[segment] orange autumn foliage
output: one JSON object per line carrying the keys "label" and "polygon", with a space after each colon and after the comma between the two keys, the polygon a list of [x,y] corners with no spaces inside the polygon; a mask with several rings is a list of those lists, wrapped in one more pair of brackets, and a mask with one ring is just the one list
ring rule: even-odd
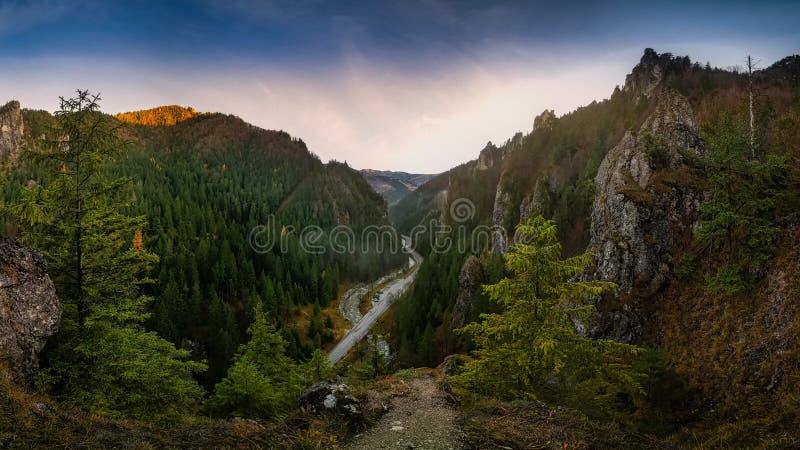
{"label": "orange autumn foliage", "polygon": [[141,229],[137,229],[134,236],[133,242],[133,246],[134,250],[139,251],[143,251],[144,247],[143,234]]}
{"label": "orange autumn foliage", "polygon": [[132,124],[151,126],[172,126],[178,123],[200,115],[194,108],[175,105],[168,105],[146,110],[121,113],[114,116],[120,121]]}

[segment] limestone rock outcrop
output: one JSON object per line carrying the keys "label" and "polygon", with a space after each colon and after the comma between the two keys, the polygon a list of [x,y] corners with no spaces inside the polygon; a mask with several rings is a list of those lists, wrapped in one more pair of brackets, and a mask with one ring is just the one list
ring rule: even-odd
{"label": "limestone rock outcrop", "polygon": [[533,132],[540,130],[547,130],[551,129],[556,118],[554,110],[544,110],[542,113],[534,118],[533,127]]}
{"label": "limestone rock outcrop", "polygon": [[545,173],[541,175],[537,178],[533,192],[524,197],[520,205],[520,223],[526,223],[530,217],[540,214],[547,217],[551,214],[551,210],[550,206],[552,202],[551,182],[549,175]]}
{"label": "limestone rock outcrop", "polygon": [[660,57],[652,48],[646,48],[640,62],[626,78],[623,92],[633,93],[637,97],[644,96],[649,98],[664,79],[666,67],[660,63]]}
{"label": "limestone rock outcrop", "polygon": [[[492,216],[493,223],[496,229],[507,229],[509,225],[509,221],[514,208],[512,201],[512,193],[504,187],[505,181],[503,176],[497,185],[496,190]],[[492,238],[492,250],[497,254],[502,254],[507,252],[510,244],[507,240],[506,236],[500,233],[493,233]]]}
{"label": "limestone rock outcrop", "polygon": [[502,150],[495,146],[492,142],[488,142],[484,148],[480,153],[475,167],[479,171],[487,170],[495,166],[502,158]]}
{"label": "limestone rock outcrop", "polygon": [[644,295],[652,294],[663,285],[672,263],[670,254],[676,230],[691,228],[696,221],[702,193],[686,182],[689,170],[685,164],[684,155],[693,154],[698,156],[705,151],[698,136],[688,101],[678,93],[668,89],[661,89],[654,97],[657,104],[655,110],[638,132],[628,132],[602,161],[595,179],[596,193],[592,211],[591,246],[597,257],[596,278],[615,282],[621,291],[628,293],[635,287],[641,289]]}
{"label": "limestone rock outcrop", "polygon": [[38,367],[38,354],[44,346],[47,338],[57,331],[60,321],[62,309],[53,284],[47,273],[47,263],[42,255],[10,239],[2,238],[0,242],[0,356],[12,371],[19,376],[27,376]]}
{"label": "limestone rock outcrop", "polygon": [[460,272],[458,280],[459,286],[459,295],[453,307],[451,323],[451,329],[461,328],[466,324],[475,299],[479,292],[483,278],[483,268],[479,259],[474,256],[469,256],[463,265]]}
{"label": "limestone rock outcrop", "polygon": [[0,174],[10,166],[14,165],[18,159],[24,136],[24,125],[19,103],[16,101],[11,101],[0,108]]}

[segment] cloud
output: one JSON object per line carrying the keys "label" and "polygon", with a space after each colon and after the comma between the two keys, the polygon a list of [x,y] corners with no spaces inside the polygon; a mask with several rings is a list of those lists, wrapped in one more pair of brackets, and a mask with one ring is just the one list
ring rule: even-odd
{"label": "cloud", "polygon": [[62,15],[67,9],[67,2],[59,0],[12,0],[0,4],[0,36],[11,34],[26,30],[30,28],[56,19]]}
{"label": "cloud", "polygon": [[58,96],[68,94],[78,88],[102,92],[105,111],[116,112],[147,108],[164,104],[192,105],[199,110],[231,113],[263,128],[284,130],[304,140],[312,151],[325,159],[346,160],[357,168],[396,169],[423,172],[437,172],[474,158],[487,141],[502,142],[518,131],[529,132],[534,116],[546,108],[554,108],[560,113],[609,95],[638,55],[622,55],[615,61],[588,61],[584,64],[559,64],[542,68],[540,64],[507,68],[465,59],[458,63],[422,71],[403,71],[377,64],[354,52],[341,67],[303,72],[290,68],[276,68],[265,64],[256,67],[220,69],[206,66],[203,70],[156,66],[142,61],[96,59],[46,58],[0,62],[0,84],[28,107],[53,109]]}
{"label": "cloud", "polygon": [[[490,58],[473,55],[422,70],[412,67],[404,69],[377,63],[354,48],[339,67],[302,69],[263,64],[247,67],[181,67],[144,60],[110,59],[40,58],[13,61],[0,59],[0,84],[27,107],[54,109],[58,97],[79,88],[102,92],[106,112],[119,112],[169,104],[191,105],[200,110],[236,114],[252,124],[268,129],[281,129],[303,139],[322,159],[346,160],[355,167],[437,173],[474,158],[488,140],[500,144],[518,131],[529,132],[534,116],[546,108],[561,114],[609,95],[642,54],[638,45],[626,49],[578,55],[569,52],[531,53],[523,48],[512,49],[521,56],[516,63],[499,64]],[[714,66],[738,61],[741,55],[725,47],[704,46],[701,52],[713,55],[730,54],[728,60],[710,59]],[[660,52],[668,47],[656,46]]]}
{"label": "cloud", "polygon": [[[136,2],[142,8],[108,7],[95,0],[83,0],[83,9],[59,0],[29,2],[0,3],[0,34],[21,31],[58,17],[57,24],[68,26],[81,11],[104,9],[96,30],[65,35],[59,26],[26,49],[23,42],[0,49],[0,84],[5,95],[16,97],[29,107],[52,109],[58,97],[80,88],[102,91],[109,113],[175,103],[193,106],[200,110],[233,113],[263,128],[283,129],[303,139],[321,158],[346,160],[358,168],[397,169],[426,172],[440,171],[475,157],[488,139],[500,143],[518,131],[529,132],[533,117],[547,107],[562,113],[608,95],[638,60],[644,47],[686,55],[723,67],[740,62],[747,52],[768,61],[785,55],[787,48],[796,48],[797,27],[779,26],[797,14],[765,14],[759,29],[740,36],[716,35],[749,13],[746,9],[723,11],[700,27],[679,9],[658,16],[665,23],[654,27],[650,7],[632,5],[624,10],[596,5],[575,9],[557,8],[545,2],[487,2],[467,0],[411,0],[400,2],[258,2],[254,0],[207,1],[188,12],[175,3]],[[770,35],[760,28],[780,31]]]}

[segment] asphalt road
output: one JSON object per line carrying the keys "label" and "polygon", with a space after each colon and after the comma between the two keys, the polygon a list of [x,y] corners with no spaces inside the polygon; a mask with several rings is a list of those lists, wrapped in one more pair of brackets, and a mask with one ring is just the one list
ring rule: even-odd
{"label": "asphalt road", "polygon": [[420,254],[410,248],[410,238],[403,236],[403,250],[411,256],[415,263],[411,272],[404,277],[394,280],[384,287],[381,294],[379,302],[372,302],[373,306],[354,327],[350,330],[330,352],[328,355],[332,365],[336,364],[359,342],[367,335],[371,327],[380,317],[402,294],[412,283],[416,276],[419,267],[423,259]]}

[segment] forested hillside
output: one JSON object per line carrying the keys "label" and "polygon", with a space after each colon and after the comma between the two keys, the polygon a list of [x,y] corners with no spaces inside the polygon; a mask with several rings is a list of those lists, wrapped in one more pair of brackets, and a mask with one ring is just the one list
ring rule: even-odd
{"label": "forested hillside", "polygon": [[[555,221],[566,253],[573,254],[585,250],[589,242],[589,227],[594,190],[594,177],[605,152],[630,128],[638,128],[650,108],[645,100],[637,102],[633,94],[616,90],[610,99],[596,102],[556,119],[545,112],[537,122],[540,128],[528,134],[519,133],[498,147],[489,141],[476,160],[459,166],[433,179],[405,198],[390,210],[390,216],[401,231],[407,233],[420,224],[427,226],[432,219],[444,224],[464,226],[466,236],[471,236],[475,227],[499,225],[513,234],[514,225],[526,220],[535,208]],[[430,355],[429,359],[413,359],[417,363],[434,364],[456,348],[457,339],[452,333],[451,319],[459,292],[459,275],[470,253],[455,252],[451,254],[434,255],[423,269],[417,287],[431,282],[442,295],[434,295],[432,302],[430,290],[415,288],[408,303],[398,307],[406,311],[398,315],[397,327],[403,352],[426,335],[435,337],[434,349],[421,354]],[[471,220],[455,224],[449,214],[451,203],[459,199],[467,199],[474,208]],[[479,256],[494,277],[472,281],[476,288],[483,282],[496,281],[500,260],[494,254],[502,249]],[[423,234],[419,243],[423,254],[430,252],[431,235]],[[478,306],[466,312],[469,317],[476,320],[481,310]]]}
{"label": "forested hillside", "polygon": [[[387,224],[386,205],[357,172],[341,162],[322,163],[302,142],[284,132],[261,130],[235,117],[217,114],[189,114],[177,120],[159,118],[162,111],[174,119],[173,108],[127,114],[141,124],[129,124],[101,114],[95,105],[90,112],[62,111],[55,116],[42,111],[22,110],[25,126],[25,156],[3,182],[4,232],[23,238],[47,255],[71,255],[73,247],[52,247],[60,233],[70,237],[76,228],[64,221],[58,231],[51,228],[59,220],[72,220],[72,215],[47,217],[72,211],[74,203],[57,206],[66,181],[74,178],[76,183],[99,180],[74,192],[85,192],[84,208],[110,208],[91,222],[116,250],[134,249],[130,256],[148,255],[131,275],[141,297],[135,321],[184,352],[182,358],[205,363],[187,369],[209,392],[226,374],[236,355],[252,336],[271,336],[276,356],[286,354],[282,369],[290,373],[330,339],[330,320],[312,330],[295,328],[293,319],[306,304],[324,307],[337,298],[342,283],[376,278],[405,262],[404,256],[359,246],[357,253],[332,252],[324,236],[313,243],[327,249],[317,255],[300,247],[302,227],[313,225],[326,232],[338,225],[349,225],[356,235],[367,226]],[[121,417],[132,416],[148,420],[161,420],[159,413],[136,411],[85,386],[78,391],[64,384],[66,374],[84,364],[75,356],[67,356],[61,345],[87,322],[101,320],[90,313],[84,314],[79,300],[75,317],[65,305],[65,324],[42,355],[42,386],[50,385],[53,392],[72,397],[80,406]],[[57,164],[59,137],[76,116],[70,135],[87,135],[85,148],[75,146],[75,157]],[[53,260],[51,266],[59,295],[67,306],[75,297],[71,277],[58,272],[61,266]],[[306,381],[299,377],[289,386],[271,386],[281,403],[293,397]],[[237,407],[229,398],[214,406],[213,413],[226,416]],[[93,146],[106,151],[85,155],[79,152]],[[262,405],[261,416],[280,412]],[[88,106],[89,96],[74,103],[83,107]],[[84,255],[96,264],[101,255]],[[85,221],[82,242],[90,231]],[[181,410],[181,405],[163,405],[173,410]],[[183,410],[196,410],[196,402]],[[89,247],[84,252],[101,250]]]}
{"label": "forested hillside", "polygon": [[[800,318],[795,307],[797,283],[789,262],[795,258],[796,210],[800,147],[800,94],[798,56],[788,57],[750,75],[746,69],[724,70],[648,49],[639,63],[610,97],[556,118],[549,110],[537,118],[530,134],[518,134],[500,146],[488,144],[477,160],[461,165],[427,183],[392,208],[390,215],[404,232],[433,219],[469,231],[479,225],[503,227],[513,240],[515,227],[540,214],[554,222],[563,257],[579,255],[588,249],[593,254],[581,277],[615,283],[616,287],[590,305],[595,312],[581,329],[584,336],[643,345],[647,377],[660,377],[660,386],[634,408],[643,420],[667,433],[686,425],[696,439],[736,446],[771,440],[787,443],[797,418],[796,391],[796,331]],[[518,297],[491,298],[480,286],[496,283],[504,276],[497,257],[514,249],[513,242],[496,240],[479,252],[435,252],[427,257],[413,291],[396,308],[388,325],[400,350],[401,365],[436,365],[448,354],[473,351],[475,333],[456,331],[471,321],[483,322],[481,357],[514,344],[503,340],[503,323],[479,320],[480,313],[504,312]],[[471,221],[454,220],[450,208],[467,198],[474,207]],[[417,243],[423,253],[431,253],[430,236],[422,233]],[[484,376],[476,367],[466,378]],[[590,414],[588,403],[578,408]],[[522,392],[537,392],[533,385]]]}
{"label": "forested hillside", "polygon": [[[800,397],[800,245],[800,56],[787,57],[763,69],[721,69],[647,48],[638,64],[609,97],[560,116],[545,109],[527,133],[519,132],[499,146],[489,141],[476,158],[410,189],[404,174],[383,174],[402,195],[376,193],[365,175],[340,162],[323,163],[297,137],[252,126],[237,117],[173,106],[112,116],[102,113],[99,97],[83,91],[61,101],[56,113],[21,109],[16,101],[0,107],[0,233],[20,240],[0,240],[0,293],[36,311],[35,317],[0,308],[14,324],[47,321],[47,327],[28,326],[15,354],[25,373],[0,360],[0,424],[0,437],[45,444],[114,446],[130,438],[172,447],[239,445],[244,447],[335,448],[387,412],[387,404],[405,403],[409,423],[448,421],[449,439],[481,448],[798,448]],[[335,302],[345,291],[362,314],[375,301],[390,309],[370,335],[333,369],[323,349],[334,341]],[[360,237],[363,230],[385,231],[391,220],[425,258],[419,267],[402,271],[408,257]],[[447,419],[416,414],[409,398],[440,399]],[[389,414],[370,436],[393,442],[406,424]],[[386,294],[389,273],[414,283],[397,299]],[[356,246],[333,252],[333,229],[347,229]],[[422,366],[435,367],[425,383],[418,378]],[[46,308],[35,309],[36,294],[51,300]]]}

